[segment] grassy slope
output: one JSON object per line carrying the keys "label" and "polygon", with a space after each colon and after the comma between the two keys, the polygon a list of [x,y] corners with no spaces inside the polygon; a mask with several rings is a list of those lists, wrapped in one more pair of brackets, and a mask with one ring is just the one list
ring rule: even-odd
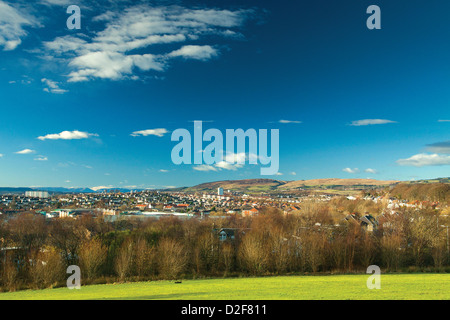
{"label": "grassy slope", "polygon": [[83,287],[79,290],[70,290],[66,288],[50,289],[38,291],[25,291],[0,294],[0,299],[42,299],[46,300],[57,299],[159,299],[194,300],[198,299],[223,300],[290,300],[315,299],[450,299],[450,274],[404,274],[400,275],[381,275],[381,290],[368,290],[365,283],[370,275],[303,276],[255,278],[225,279],[197,280],[183,281],[182,285],[171,282],[147,282],[110,285],[99,285]]}
{"label": "grassy slope", "polygon": [[268,192],[285,183],[284,181],[280,181],[271,179],[248,179],[246,180],[238,180],[220,181],[205,183],[192,187],[185,189],[185,191],[207,192],[216,192],[219,187],[223,188],[225,191],[228,190],[244,192]]}
{"label": "grassy slope", "polygon": [[385,181],[370,179],[337,179],[331,178],[329,179],[322,179],[306,180],[292,181],[285,184],[279,187],[278,189],[293,189],[301,187],[316,187],[339,186],[384,186],[394,184],[400,181],[389,180],[391,181]]}
{"label": "grassy slope", "polygon": [[205,183],[185,189],[184,191],[197,192],[216,192],[218,187],[222,187],[224,190],[228,190],[252,193],[269,192],[275,192],[294,190],[301,188],[329,188],[334,186],[345,187],[360,186],[358,187],[366,186],[370,187],[377,186],[384,186],[397,183],[399,181],[382,181],[370,179],[319,179],[311,180],[289,181],[285,181],[269,179],[248,179],[246,180],[238,180],[220,181]]}

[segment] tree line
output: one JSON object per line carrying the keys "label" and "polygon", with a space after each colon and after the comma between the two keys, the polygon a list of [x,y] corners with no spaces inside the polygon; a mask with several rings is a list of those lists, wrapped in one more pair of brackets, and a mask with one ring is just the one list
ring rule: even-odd
{"label": "tree line", "polygon": [[[65,285],[67,266],[77,265],[81,268],[82,284],[96,284],[123,281],[171,280],[189,278],[299,274],[310,273],[333,273],[364,272],[369,265],[376,264],[388,272],[429,270],[436,271],[450,271],[447,233],[441,224],[448,224],[434,208],[415,209],[404,208],[396,215],[378,215],[378,227],[372,232],[367,231],[357,219],[345,220],[343,212],[335,212],[336,208],[348,205],[358,208],[358,203],[345,201],[341,203],[305,204],[302,211],[286,215],[274,208],[263,209],[259,216],[246,218],[235,216],[226,219],[180,220],[175,218],[151,219],[120,219],[115,222],[106,222],[101,217],[85,216],[78,219],[66,218],[47,220],[42,215],[24,214],[0,219],[0,285],[3,290],[39,289]],[[223,227],[235,238],[220,239],[219,232]]]}

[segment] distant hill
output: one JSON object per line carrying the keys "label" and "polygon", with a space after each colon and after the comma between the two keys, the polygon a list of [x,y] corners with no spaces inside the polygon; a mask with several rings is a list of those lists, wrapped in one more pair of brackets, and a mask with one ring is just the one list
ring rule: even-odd
{"label": "distant hill", "polygon": [[268,179],[248,179],[246,180],[234,180],[220,181],[205,183],[192,187],[184,189],[184,191],[207,192],[215,192],[220,187],[226,190],[254,193],[262,192],[293,191],[301,189],[320,188],[347,187],[351,187],[362,186],[366,187],[370,186],[375,187],[393,185],[400,181],[383,181],[371,179],[319,179],[311,180],[287,181]]}
{"label": "distant hill", "polygon": [[34,189],[30,188],[23,188],[5,187],[0,187],[0,194],[21,194],[26,192],[27,191],[34,191]]}
{"label": "distant hill", "polygon": [[[388,186],[399,186],[396,190],[400,196],[407,198],[420,187],[416,185],[422,185],[421,190],[431,198],[436,198],[435,192],[441,194],[450,184],[450,178],[440,178],[424,180],[410,181],[403,181],[389,180],[385,181],[372,179],[342,179],[330,178],[328,179],[321,179],[288,181],[269,179],[228,180],[204,183],[194,186],[185,188],[159,189],[163,191],[210,192],[216,192],[219,187],[223,188],[225,191],[230,190],[236,192],[252,193],[273,192],[286,192],[304,190],[325,189],[330,190],[334,189],[339,190],[361,190],[365,188],[374,188]],[[50,193],[86,193],[119,192],[142,191],[147,189],[137,189],[113,188],[106,187],[102,188],[75,188],[53,187],[24,187],[20,188],[6,187],[0,187],[0,194],[13,193],[18,194],[22,194],[28,191],[47,191]],[[427,185],[431,185],[445,184],[437,188],[430,189],[430,194],[424,189]],[[414,186],[414,188],[406,190],[406,186]],[[448,199],[446,195],[443,199]]]}
{"label": "distant hill", "polygon": [[274,190],[278,187],[285,184],[287,182],[278,180],[268,179],[248,179],[244,180],[233,180],[221,181],[206,183],[201,184],[193,187],[187,188],[183,191],[191,191],[200,192],[205,191],[209,192],[213,191],[215,192],[220,187],[226,190],[245,192],[268,192]]}
{"label": "distant hill", "polygon": [[94,193],[95,191],[89,188],[74,188],[54,187],[43,187],[41,188],[34,188],[32,189],[43,191],[47,191],[50,193]]}
{"label": "distant hill", "polygon": [[446,178],[440,178],[432,179],[420,180],[416,180],[405,182],[404,183],[414,184],[421,183],[450,183],[450,178],[448,177]]}
{"label": "distant hill", "polygon": [[28,191],[47,191],[50,193],[92,193],[96,192],[91,189],[87,188],[75,188],[53,187],[16,187],[18,188],[12,187],[0,187],[0,194],[23,194]]}
{"label": "distant hill", "polygon": [[322,179],[306,180],[292,181],[285,184],[278,188],[281,189],[289,190],[307,187],[321,187],[344,186],[379,186],[392,185],[398,183],[399,181],[392,180],[384,181],[372,179],[341,179],[331,178],[329,179]]}
{"label": "distant hill", "polygon": [[107,193],[114,192],[127,193],[137,191],[144,191],[148,189],[137,189],[119,188],[101,188],[92,191],[90,192],[97,193],[105,192]]}

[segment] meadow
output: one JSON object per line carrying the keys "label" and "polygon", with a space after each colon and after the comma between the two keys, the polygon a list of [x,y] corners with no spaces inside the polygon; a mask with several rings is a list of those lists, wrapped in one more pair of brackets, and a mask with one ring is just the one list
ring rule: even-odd
{"label": "meadow", "polygon": [[417,300],[424,300],[433,299],[446,300],[450,299],[450,274],[387,274],[381,276],[381,289],[368,290],[366,283],[369,275],[288,276],[278,277],[238,278],[190,280],[184,280],[180,283],[165,281],[158,281],[84,286],[79,290],[70,290],[66,288],[47,289],[0,293],[0,300],[114,300],[118,299],[149,300]]}

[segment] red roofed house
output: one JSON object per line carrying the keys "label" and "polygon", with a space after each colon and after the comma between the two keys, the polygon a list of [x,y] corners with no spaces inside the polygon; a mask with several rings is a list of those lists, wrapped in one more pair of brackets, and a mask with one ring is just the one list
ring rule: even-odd
{"label": "red roofed house", "polygon": [[249,210],[243,210],[242,212],[243,216],[251,216],[255,215],[259,213],[259,210],[255,208],[253,208]]}

